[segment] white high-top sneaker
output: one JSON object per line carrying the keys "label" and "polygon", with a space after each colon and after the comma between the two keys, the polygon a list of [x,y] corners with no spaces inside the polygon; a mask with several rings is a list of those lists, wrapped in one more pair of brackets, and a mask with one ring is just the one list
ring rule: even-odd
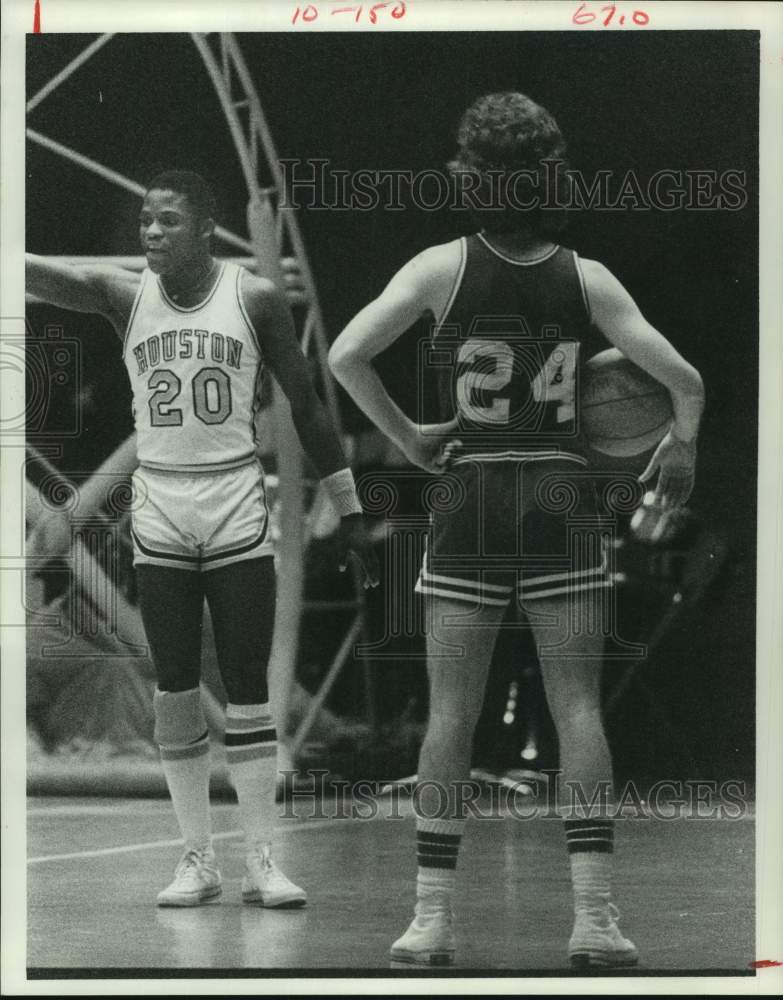
{"label": "white high-top sneaker", "polygon": [[586,969],[597,967],[616,967],[631,966],[637,964],[639,957],[635,945],[629,940],[623,937],[617,925],[620,914],[616,906],[610,902],[603,906],[577,910],[575,914],[575,922],[568,948],[569,962],[576,969]]}
{"label": "white high-top sneaker", "polygon": [[214,851],[210,848],[200,849],[191,848],[186,850],[177,866],[174,879],[170,885],[158,894],[157,905],[171,907],[186,907],[197,906],[219,897],[222,893],[220,872],[217,867]]}
{"label": "white high-top sneaker", "polygon": [[414,919],[404,934],[391,946],[390,957],[392,961],[434,966],[442,966],[454,964],[455,942],[452,924],[453,920],[449,893],[434,892],[416,901]]}
{"label": "white high-top sneaker", "polygon": [[270,845],[265,845],[260,849],[252,851],[246,857],[246,873],[243,880],[242,889],[243,902],[251,904],[259,904],[267,908],[293,908],[305,906],[307,898],[306,892],[292,882],[280,871],[272,860]]}

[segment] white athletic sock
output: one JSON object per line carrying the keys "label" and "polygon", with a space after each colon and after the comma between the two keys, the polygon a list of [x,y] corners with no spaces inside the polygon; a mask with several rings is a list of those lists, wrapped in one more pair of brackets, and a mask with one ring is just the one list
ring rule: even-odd
{"label": "white athletic sock", "polygon": [[278,786],[287,784],[290,785],[293,780],[293,774],[296,770],[294,759],[289,750],[288,746],[284,740],[279,740],[277,744],[277,771],[278,769],[277,782]]}
{"label": "white athletic sock", "polygon": [[564,820],[571,867],[575,912],[590,910],[608,917],[608,905],[610,898],[611,878],[613,866],[613,841],[614,825],[611,820],[601,818],[591,819],[570,819]]}
{"label": "white athletic sock", "polygon": [[428,819],[417,815],[416,827],[418,868],[417,877],[417,901],[425,906],[429,903],[440,905],[450,902],[456,883],[456,866],[464,828],[464,820]]}
{"label": "white athletic sock", "polygon": [[589,911],[608,916],[613,855],[588,852],[581,852],[570,855],[575,912]]}
{"label": "white athletic sock", "polygon": [[208,732],[200,703],[199,689],[183,692],[162,692],[157,689],[153,698],[156,718],[156,739],[159,745],[162,766],[182,836],[186,847],[200,849],[211,848],[211,825],[209,791],[210,765]]}
{"label": "white athletic sock", "polygon": [[186,847],[200,850],[211,847],[212,833],[209,794],[210,758],[208,752],[200,756],[181,760],[162,759],[162,764],[173,805],[183,839]]}
{"label": "white athletic sock", "polygon": [[241,825],[248,851],[260,848],[272,841],[276,817],[275,797],[277,780],[277,746],[275,726],[268,703],[257,705],[227,705],[225,744],[230,775],[238,798]]}

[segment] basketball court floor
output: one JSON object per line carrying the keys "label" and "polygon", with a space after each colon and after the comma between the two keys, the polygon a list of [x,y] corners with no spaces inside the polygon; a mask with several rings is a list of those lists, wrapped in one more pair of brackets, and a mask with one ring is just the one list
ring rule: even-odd
{"label": "basketball court floor", "polygon": [[[173,813],[166,799],[30,798],[28,812],[28,964],[31,977],[115,975],[123,978],[188,975],[263,976],[273,974],[421,975],[419,968],[389,965],[388,946],[405,929],[412,913],[415,871],[414,826],[409,803],[400,803],[396,819],[384,807],[375,819],[341,818],[333,800],[323,801],[320,815],[308,804],[307,815],[279,821],[276,858],[283,870],[309,891],[306,909],[277,911],[243,905],[239,899],[243,859],[235,805],[214,804],[215,845],[225,884],[221,902],[193,909],[156,908],[155,894],[169,882],[181,851]],[[748,975],[754,956],[754,822],[746,819],[635,819],[617,822],[617,871],[614,895],[622,913],[621,928],[637,943],[642,960],[638,975],[686,973]],[[560,820],[541,817],[527,820],[498,814],[469,822],[460,864],[457,897],[457,975],[556,976],[567,973],[565,953],[571,926],[569,873]]]}

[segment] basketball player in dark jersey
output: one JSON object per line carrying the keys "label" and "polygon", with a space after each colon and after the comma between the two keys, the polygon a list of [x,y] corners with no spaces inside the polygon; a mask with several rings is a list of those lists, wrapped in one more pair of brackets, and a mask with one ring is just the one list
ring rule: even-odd
{"label": "basketball player in dark jersey", "polygon": [[[642,316],[629,294],[601,263],[582,259],[555,241],[542,207],[524,211],[505,201],[500,208],[474,212],[483,228],[475,235],[424,250],[394,276],[380,296],[353,319],[330,350],[331,369],[361,408],[418,467],[441,474],[451,496],[434,510],[427,550],[417,586],[427,602],[430,717],[419,760],[418,779],[448,789],[448,805],[416,798],[418,871],[415,919],[390,951],[393,960],[424,964],[450,964],[454,956],[451,901],[465,814],[457,783],[469,779],[471,747],[498,630],[511,599],[523,608],[536,641],[546,695],[559,738],[562,782],[578,783],[588,803],[600,786],[611,787],[612,765],[601,716],[600,681],[604,642],[599,630],[580,627],[611,587],[601,547],[568,532],[560,502],[564,485],[573,516],[600,517],[578,440],[578,369],[591,354],[612,343],[665,386],[671,394],[675,418],[640,479],[657,477],[656,502],[662,511],[684,503],[692,489],[703,389],[700,376]],[[611,808],[579,809],[565,798],[562,803],[572,876],[575,919],[567,953],[576,967],[634,965],[638,959],[636,947],[620,933],[610,894],[613,830]],[[520,93],[501,93],[480,98],[464,115],[459,131],[455,174],[473,179],[484,194],[490,177],[512,180],[516,171],[538,172],[543,158],[562,159],[566,146],[550,113]],[[438,366],[443,422],[424,426],[413,423],[390,398],[371,361],[423,315],[432,320],[432,363]],[[443,657],[443,642],[462,650],[462,656]]]}
{"label": "basketball player in dark jersey", "polygon": [[209,738],[199,690],[203,604],[209,602],[221,675],[227,694],[225,749],[246,842],[246,868],[242,889],[243,902],[266,907],[304,906],[307,894],[280,871],[270,856],[275,822],[276,734],[266,678],[275,608],[275,576],[263,475],[254,444],[259,376],[267,365],[289,400],[295,428],[341,520],[341,560],[352,550],[362,563],[365,586],[378,584],[377,561],[369,543],[351,472],[331,420],[312,383],[285,298],[271,281],[211,256],[215,214],[214,197],[202,177],[187,171],[166,171],[151,182],[139,214],[140,238],[148,265],[141,275],[110,266],[79,267],[32,255],[27,258],[27,289],[41,299],[67,309],[104,315],[120,337],[133,393],[139,467],[134,474],[133,544],[142,618],[159,682],[154,694],[155,738],[186,849],[171,884],[158,894],[158,906],[197,906],[221,895],[221,877],[213,852],[209,800]]}

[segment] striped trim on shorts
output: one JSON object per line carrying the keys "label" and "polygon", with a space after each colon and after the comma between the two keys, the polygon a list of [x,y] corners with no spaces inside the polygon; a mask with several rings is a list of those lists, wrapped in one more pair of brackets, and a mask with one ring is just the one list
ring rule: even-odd
{"label": "striped trim on shorts", "polygon": [[[488,606],[505,607],[515,592],[519,603],[538,598],[558,596],[611,587],[612,583],[606,557],[600,565],[585,569],[564,570],[560,572],[527,576],[523,569],[499,571],[475,571],[465,570],[452,573],[444,569],[437,573],[431,572],[426,552],[422,568],[415,587],[415,591],[429,597],[438,596]],[[498,582],[502,578],[507,579],[506,583]]]}

